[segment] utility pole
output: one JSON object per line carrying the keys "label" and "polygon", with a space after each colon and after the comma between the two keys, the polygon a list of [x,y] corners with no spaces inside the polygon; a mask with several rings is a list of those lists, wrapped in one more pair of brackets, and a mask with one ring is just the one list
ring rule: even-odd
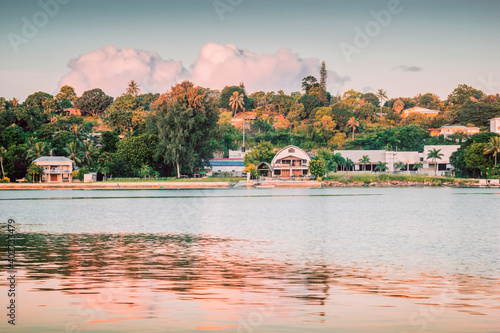
{"label": "utility pole", "polygon": [[245,146],[245,123],[246,117],[244,117],[243,120],[243,144],[242,149],[241,149],[243,153],[246,151]]}

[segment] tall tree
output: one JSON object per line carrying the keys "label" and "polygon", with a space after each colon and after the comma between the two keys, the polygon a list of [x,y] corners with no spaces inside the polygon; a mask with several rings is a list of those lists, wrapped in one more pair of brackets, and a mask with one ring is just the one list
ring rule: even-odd
{"label": "tall tree", "polygon": [[1,148],[0,146],[0,162],[2,174],[2,179],[5,178],[4,168],[3,165],[3,161],[7,154],[7,149],[2,146]]}
{"label": "tall tree", "polygon": [[500,137],[492,137],[488,143],[486,145],[484,152],[485,155],[493,155],[494,157],[494,165],[496,168],[497,164],[497,156],[499,152],[500,154]]}
{"label": "tall tree", "polygon": [[352,139],[354,139],[354,131],[355,131],[358,126],[359,128],[359,122],[353,117],[351,117],[347,123],[348,128],[351,128],[352,130]]}
{"label": "tall tree", "polygon": [[302,89],[306,92],[304,93],[308,94],[310,89],[314,87],[318,87],[319,85],[318,81],[317,80],[314,76],[310,75],[308,76],[303,78],[302,81]]}
{"label": "tall tree", "polygon": [[126,94],[134,96],[137,96],[140,91],[140,89],[138,83],[133,80],[131,80],[128,85],[126,92]]}
{"label": "tall tree", "polygon": [[91,166],[93,163],[93,158],[97,155],[98,151],[97,149],[91,141],[87,140],[86,139],[83,143],[83,153],[82,162],[88,166]]}
{"label": "tall tree", "polygon": [[70,102],[72,104],[77,100],[77,96],[75,92],[74,88],[68,85],[65,85],[60,88],[60,91],[55,97],[56,100],[62,102],[60,101],[66,100]]}
{"label": "tall tree", "polygon": [[324,61],[322,61],[320,72],[320,91],[319,98],[322,103],[323,107],[327,105],[326,96],[327,82],[326,84],[327,77],[327,73],[326,66]]}
{"label": "tall tree", "polygon": [[101,89],[97,88],[91,90],[85,91],[79,99],[75,102],[75,106],[80,109],[93,116],[101,116],[108,107],[113,102],[113,98],[106,95]]}
{"label": "tall tree", "polygon": [[231,96],[229,101],[229,105],[233,111],[233,116],[235,116],[238,109],[242,109],[243,111],[243,95],[241,95],[237,92],[239,91],[234,91],[232,96]]}
{"label": "tall tree", "polygon": [[375,167],[374,170],[377,171],[383,172],[387,170],[388,168],[388,164],[387,162],[383,162],[379,161]]}
{"label": "tall tree", "polygon": [[384,102],[384,100],[388,100],[387,92],[382,89],[378,89],[376,96],[380,99],[380,115],[382,115],[382,109]]}
{"label": "tall tree", "polygon": [[78,142],[71,142],[65,147],[65,151],[67,155],[67,158],[71,159],[75,165],[79,164],[81,163],[80,154],[81,154],[79,150],[80,148],[80,146]]}
{"label": "tall tree", "polygon": [[366,165],[371,163],[370,159],[368,155],[363,155],[362,158],[359,159],[359,163],[363,165],[363,171],[366,171]]}
{"label": "tall tree", "polygon": [[180,177],[181,164],[191,172],[197,164],[201,165],[204,160],[211,159],[214,147],[210,144],[215,134],[218,117],[218,110],[214,99],[206,95],[206,91],[190,82],[185,81],[172,87],[170,91],[160,97],[156,103],[156,114],[159,133],[159,142],[157,154],[162,156],[165,162],[175,165],[177,172],[177,177]]}
{"label": "tall tree", "polygon": [[433,149],[429,151],[427,155],[427,159],[432,159],[435,165],[435,176],[437,176],[437,159],[440,159],[445,155],[439,152],[441,152],[441,149],[439,149],[433,148]]}

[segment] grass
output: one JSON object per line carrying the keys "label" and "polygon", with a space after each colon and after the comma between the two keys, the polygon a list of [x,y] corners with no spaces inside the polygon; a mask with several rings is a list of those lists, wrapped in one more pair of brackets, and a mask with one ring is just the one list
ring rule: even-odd
{"label": "grass", "polygon": [[139,178],[117,178],[109,179],[105,182],[117,183],[116,182],[124,183],[129,182],[193,182],[197,183],[198,182],[202,183],[217,182],[236,182],[241,180],[245,180],[247,178],[239,177],[221,177],[199,178],[182,178],[180,179],[173,177],[164,178],[166,177],[161,177],[157,179],[153,178],[149,179]]}
{"label": "grass", "polygon": [[432,176],[415,174],[411,175],[401,174],[377,173],[349,174],[345,172],[338,172],[336,173],[332,172],[323,180],[330,181],[335,181],[345,183],[358,182],[362,182],[366,184],[374,182],[403,181],[414,182],[418,182],[422,183],[427,182],[438,183],[459,181],[464,182],[473,182],[472,180],[460,179],[452,177],[436,177]]}

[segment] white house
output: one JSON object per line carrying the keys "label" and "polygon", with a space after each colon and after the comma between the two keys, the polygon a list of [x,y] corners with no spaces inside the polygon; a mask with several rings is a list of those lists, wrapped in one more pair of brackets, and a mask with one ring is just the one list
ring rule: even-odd
{"label": "white house", "polygon": [[421,114],[430,118],[431,117],[433,117],[439,114],[439,111],[437,110],[433,110],[417,106],[415,107],[406,109],[402,111],[402,113],[404,117],[408,116],[409,114],[416,113]]}
{"label": "white house", "polygon": [[500,117],[498,117],[496,118],[490,119],[490,132],[491,132],[495,133],[500,134]]}
{"label": "white house", "polygon": [[[290,177],[302,177],[308,175],[308,171],[309,163],[311,160],[310,156],[302,149],[292,145],[290,145],[280,150],[277,154],[276,154],[271,162],[270,167],[270,173],[275,177],[289,178]],[[258,167],[259,171],[261,171],[262,166],[262,162]]]}
{"label": "white house", "polygon": [[42,175],[42,182],[71,182],[72,178],[72,169],[73,161],[65,157],[57,156],[41,156],[34,161],[35,164],[42,167],[44,171]]}

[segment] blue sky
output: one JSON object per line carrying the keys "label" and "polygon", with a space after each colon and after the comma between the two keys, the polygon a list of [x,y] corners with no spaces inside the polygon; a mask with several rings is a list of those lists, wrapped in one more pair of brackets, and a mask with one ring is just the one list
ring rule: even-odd
{"label": "blue sky", "polygon": [[[177,81],[185,79],[216,89],[244,81],[248,91],[283,89],[287,92],[300,90],[300,79],[307,74],[318,76],[319,62],[325,60],[329,73],[328,90],[334,94],[353,89],[366,92],[384,88],[390,97],[412,97],[419,93],[433,92],[444,98],[460,83],[469,84],[490,94],[500,92],[500,46],[498,34],[500,30],[500,1],[449,1],[371,0],[367,1],[225,0],[157,0],[135,1],[105,0],[0,0],[0,97],[24,99],[29,94],[39,90],[55,94],[62,83],[73,84],[79,93],[97,86],[114,97],[124,90],[128,81],[133,79],[139,82],[145,91],[164,92]],[[35,32],[25,26],[33,24]],[[377,21],[377,12],[382,18]]]}

